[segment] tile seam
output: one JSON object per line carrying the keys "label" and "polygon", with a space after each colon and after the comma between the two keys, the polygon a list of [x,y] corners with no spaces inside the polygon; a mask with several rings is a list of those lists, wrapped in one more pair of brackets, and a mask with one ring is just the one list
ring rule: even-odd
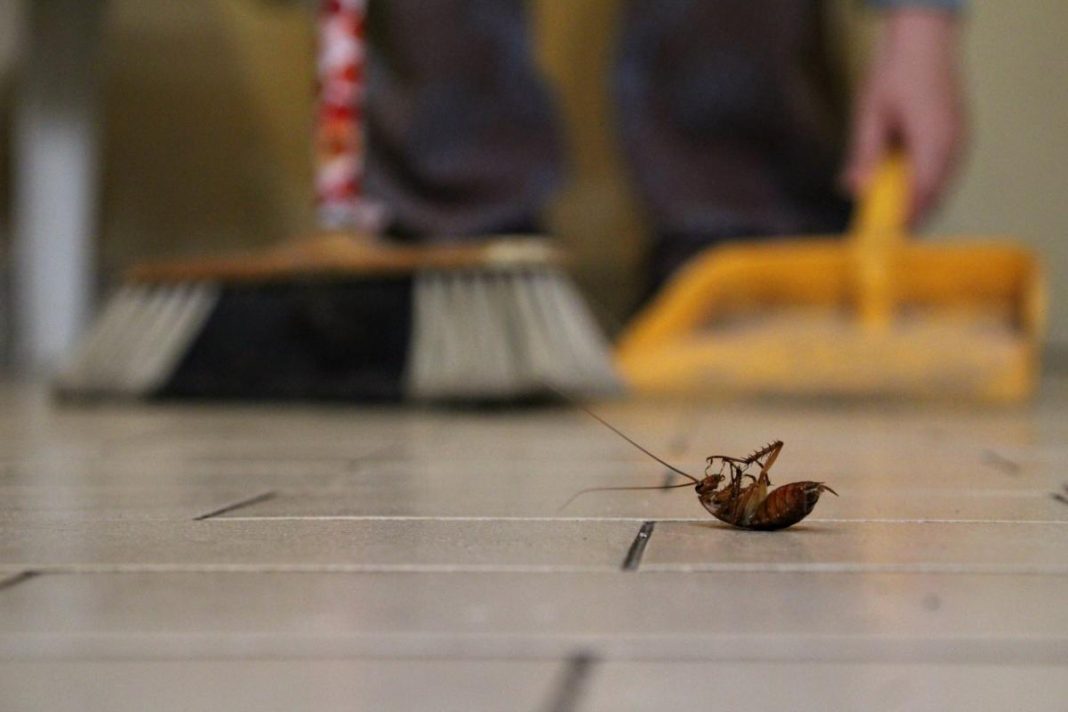
{"label": "tile seam", "polygon": [[639,567],[647,545],[653,533],[655,526],[655,521],[647,521],[642,524],[623,561],[621,569],[625,571],[637,571]]}
{"label": "tile seam", "polygon": [[223,507],[199,516],[195,517],[193,521],[203,521],[215,518],[230,512],[270,500],[277,496],[277,491],[270,490]]}

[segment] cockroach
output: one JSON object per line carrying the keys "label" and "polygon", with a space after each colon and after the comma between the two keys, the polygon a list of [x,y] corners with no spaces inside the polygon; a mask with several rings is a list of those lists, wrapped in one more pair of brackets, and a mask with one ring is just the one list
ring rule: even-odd
{"label": "cockroach", "polygon": [[[673,472],[691,481],[679,484],[658,486],[626,487],[601,487],[582,490],[570,498],[561,508],[565,508],[580,495],[594,491],[619,490],[662,490],[693,486],[701,504],[712,516],[735,527],[752,530],[776,530],[786,528],[804,519],[814,508],[821,494],[826,491],[838,496],[834,490],[822,482],[803,481],[784,484],[768,491],[771,484],[768,473],[782,450],[784,443],[780,440],[774,441],[743,458],[721,455],[709,455],[703,479],[698,478],[670,464],[630,438],[598,415],[580,404],[576,405],[642,452]],[[754,466],[759,467],[759,474],[755,476],[747,471]]]}

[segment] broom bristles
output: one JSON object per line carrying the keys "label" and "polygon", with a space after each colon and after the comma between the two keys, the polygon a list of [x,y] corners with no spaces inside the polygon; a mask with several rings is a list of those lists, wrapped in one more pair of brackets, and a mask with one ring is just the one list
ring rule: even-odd
{"label": "broom bristles", "polygon": [[[612,365],[608,343],[564,271],[555,265],[558,255],[539,240],[520,242],[510,240],[455,247],[405,248],[403,255],[413,275],[412,315],[403,385],[404,397],[419,400],[506,400],[544,395],[557,390],[576,396],[606,395],[621,388]],[[161,272],[164,283],[136,284],[121,288],[57,380],[60,394],[146,396],[164,390],[197,340],[230,283],[215,284],[208,282],[170,283],[175,274]],[[330,262],[344,282],[377,274],[357,258],[368,253],[364,248],[339,239],[314,243],[317,265],[323,268],[328,247],[360,267],[359,271],[345,275],[342,262]],[[289,277],[307,283],[308,275],[299,269]],[[272,261],[265,258],[254,266],[261,271]],[[242,290],[248,285],[238,280],[233,286]],[[271,283],[280,275],[269,272]]]}
{"label": "broom bristles", "polygon": [[575,395],[609,394],[621,388],[611,364],[609,346],[577,292],[560,270],[546,266],[527,269],[418,274],[416,278],[413,332],[406,385],[409,397],[420,400],[504,399],[546,394],[555,388]]}
{"label": "broom bristles", "polygon": [[211,285],[125,286],[108,302],[101,317],[56,380],[57,392],[67,396],[120,395],[133,396],[144,395],[156,389],[168,378],[210,315],[218,298],[218,290]]}

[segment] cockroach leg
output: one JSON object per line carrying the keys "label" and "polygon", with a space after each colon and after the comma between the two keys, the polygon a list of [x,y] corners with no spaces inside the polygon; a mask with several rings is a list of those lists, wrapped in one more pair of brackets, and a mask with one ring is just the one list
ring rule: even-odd
{"label": "cockroach leg", "polygon": [[[775,441],[753,455],[756,463],[760,465],[761,469],[759,478],[754,478],[754,483],[759,483],[767,486],[771,485],[768,473],[776,460],[783,447],[782,441]],[[762,462],[758,459],[766,454],[767,458]]]}
{"label": "cockroach leg", "polygon": [[762,464],[757,460],[758,464],[761,464],[762,469],[761,474],[764,475],[771,469],[783,447],[783,441],[776,441],[764,449],[767,450],[767,458]]}

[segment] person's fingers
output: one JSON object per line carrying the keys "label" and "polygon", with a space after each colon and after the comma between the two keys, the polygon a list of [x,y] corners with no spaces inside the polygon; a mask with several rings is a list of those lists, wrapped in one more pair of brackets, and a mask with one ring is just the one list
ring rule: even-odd
{"label": "person's fingers", "polygon": [[954,119],[948,116],[915,115],[905,122],[904,139],[912,171],[911,199],[908,213],[910,225],[915,226],[927,217],[940,200],[952,174],[959,140],[959,130]]}
{"label": "person's fingers", "polygon": [[843,173],[843,182],[847,190],[854,196],[859,196],[869,183],[874,172],[887,151],[890,138],[890,126],[888,114],[873,96],[862,100],[854,119],[852,139]]}

